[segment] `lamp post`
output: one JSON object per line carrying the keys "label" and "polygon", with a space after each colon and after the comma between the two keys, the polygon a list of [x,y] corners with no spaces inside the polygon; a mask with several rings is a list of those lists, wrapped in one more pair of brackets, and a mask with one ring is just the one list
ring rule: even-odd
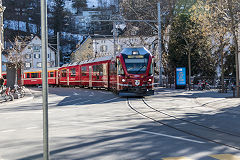
{"label": "lamp post", "polygon": [[160,2],[158,2],[157,6],[158,4],[158,46],[159,62],[159,85],[162,86],[163,86],[162,75],[162,55],[161,40],[161,9]]}

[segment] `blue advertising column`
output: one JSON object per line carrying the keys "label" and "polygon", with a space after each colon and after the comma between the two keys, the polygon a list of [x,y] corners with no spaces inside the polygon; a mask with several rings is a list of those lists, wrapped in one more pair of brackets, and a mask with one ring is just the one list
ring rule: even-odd
{"label": "blue advertising column", "polygon": [[176,68],[176,89],[181,89],[186,88],[186,68],[184,67],[178,67],[180,68]]}

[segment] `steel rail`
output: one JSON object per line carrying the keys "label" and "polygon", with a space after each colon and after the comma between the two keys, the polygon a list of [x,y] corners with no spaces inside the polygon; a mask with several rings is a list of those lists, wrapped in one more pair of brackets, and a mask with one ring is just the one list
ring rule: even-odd
{"label": "steel rail", "polygon": [[211,130],[221,133],[233,136],[238,137],[240,138],[240,135],[238,135],[224,131],[209,127],[201,124],[186,120],[178,118],[178,117],[171,115],[159,110],[152,107],[148,104],[146,102],[143,98],[142,100],[146,105],[147,106],[153,110],[160,113],[172,118],[174,118],[174,119],[189,123],[194,124],[194,125],[209,129],[210,130]]}
{"label": "steel rail", "polygon": [[155,122],[163,125],[176,130],[192,136],[202,139],[206,141],[207,141],[217,144],[222,145],[227,147],[232,148],[236,150],[240,151],[240,148],[232,145],[227,144],[213,140],[199,135],[192,133],[182,129],[177,128],[171,125],[165,123],[159,120],[157,120],[139,111],[133,107],[130,103],[129,98],[127,98],[127,103],[129,107],[130,108],[137,113],[148,119],[149,119]]}

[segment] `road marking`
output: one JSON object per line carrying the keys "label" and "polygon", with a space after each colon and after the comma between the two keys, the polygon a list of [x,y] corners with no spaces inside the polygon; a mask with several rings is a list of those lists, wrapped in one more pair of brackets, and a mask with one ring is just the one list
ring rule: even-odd
{"label": "road marking", "polygon": [[162,160],[193,160],[185,157],[170,157],[168,158],[162,158]]}
{"label": "road marking", "polygon": [[120,97],[115,97],[117,98],[113,98],[99,103],[100,104],[108,102],[119,98]]}
{"label": "road marking", "polygon": [[230,154],[218,154],[216,155],[211,155],[209,156],[220,160],[240,160],[240,157],[235,156]]}
{"label": "road marking", "polygon": [[155,135],[167,137],[171,138],[176,139],[187,141],[191,142],[198,143],[202,144],[205,143],[205,142],[194,140],[186,138],[175,136],[168,135],[154,132],[146,131],[142,131],[131,129],[124,129],[127,130],[132,130],[133,131],[145,133]]}
{"label": "road marking", "polygon": [[94,127],[109,128],[113,129],[126,130],[135,132],[139,132],[147,134],[155,135],[160,136],[167,137],[175,139],[179,139],[180,140],[192,142],[197,143],[204,144],[205,142],[194,140],[186,138],[175,136],[168,135],[154,132],[148,131],[139,130],[135,129],[131,129],[125,128],[125,129],[117,127],[107,126],[103,126],[97,125],[99,126],[94,126]]}
{"label": "road marking", "polygon": [[27,130],[39,128],[37,127],[30,127],[26,128]]}
{"label": "road marking", "polygon": [[5,131],[0,131],[4,133],[9,132],[15,132],[17,130],[3,130]]}

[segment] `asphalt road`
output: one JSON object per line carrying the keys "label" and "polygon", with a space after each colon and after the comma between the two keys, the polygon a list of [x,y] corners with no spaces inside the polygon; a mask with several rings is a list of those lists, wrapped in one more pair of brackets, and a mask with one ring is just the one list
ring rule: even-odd
{"label": "asphalt road", "polygon": [[[170,127],[156,122],[139,114],[128,106],[127,98],[121,98],[107,91],[101,90],[94,90],[74,88],[49,88],[49,135],[50,159],[63,160],[80,160],[84,159],[95,160],[142,160],[154,160],[158,159],[173,160],[190,160],[212,160],[216,159],[239,160],[240,154],[239,150],[226,146],[207,141],[199,137],[193,136]],[[42,159],[43,146],[42,141],[42,123],[41,88],[32,88],[34,99],[20,103],[14,102],[4,103],[0,104],[0,160],[31,159]],[[214,108],[199,105],[199,99],[194,98],[193,94],[182,91],[165,90],[158,92],[153,96],[144,99],[151,106],[181,119],[187,120],[235,134],[240,135],[239,123],[240,119],[237,106],[233,108],[216,109],[216,103],[219,99],[214,100]],[[208,136],[208,132],[199,129],[199,130],[185,122],[181,122],[171,117],[167,117],[145,108],[140,98],[129,98],[130,103],[139,110],[157,120],[182,129],[186,129],[190,132],[194,130],[194,134],[203,133]],[[232,138],[231,136],[225,138],[233,145],[238,147],[239,137]],[[218,141],[217,135],[209,137]],[[220,141],[225,144],[224,138]],[[222,101],[218,103],[224,104],[226,102]]]}

